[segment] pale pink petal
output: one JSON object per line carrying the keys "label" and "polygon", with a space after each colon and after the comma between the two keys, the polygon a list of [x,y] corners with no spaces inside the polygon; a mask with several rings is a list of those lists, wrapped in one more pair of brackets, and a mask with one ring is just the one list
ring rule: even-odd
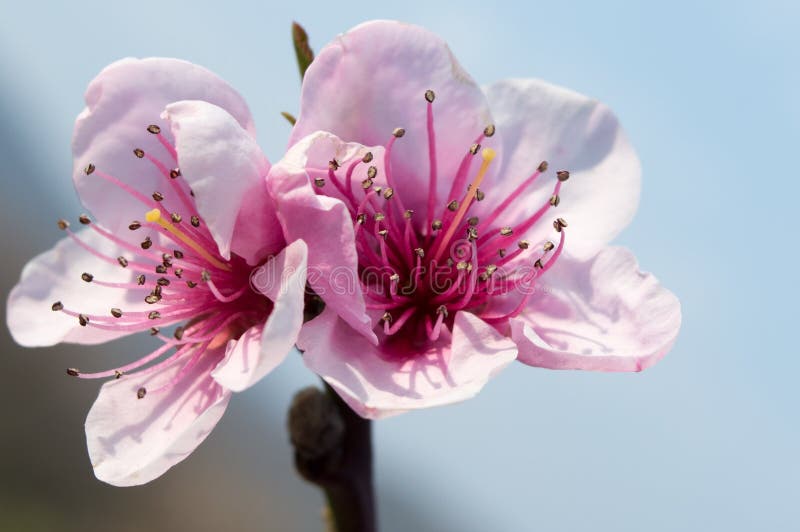
{"label": "pale pink petal", "polygon": [[292,351],[303,321],[304,300],[306,283],[307,257],[307,247],[301,239],[289,245],[277,256],[269,261],[252,276],[251,281],[253,288],[262,292],[274,302],[274,306],[265,324],[259,324],[250,328],[237,340],[229,342],[225,358],[211,374],[217,381],[228,389],[238,392],[250,387],[270,372],[285,359],[288,353]]}
{"label": "pale pink petal", "polygon": [[[161,371],[149,374],[131,374],[104,384],[86,419],[86,433],[89,456],[97,478],[112,485],[121,486],[140,485],[155,479],[190,454],[207,436],[220,419],[226,408],[231,395],[208,374],[221,357],[221,352],[207,351],[198,361],[172,388],[160,392],[154,391],[173,377],[189,362],[190,354],[174,361]],[[137,399],[137,391],[142,386],[151,391],[141,399]]]}
{"label": "pale pink petal", "polygon": [[380,348],[372,345],[364,338],[353,335],[348,325],[338,319],[332,311],[326,310],[321,315],[304,326],[297,346],[304,351],[304,361],[308,367],[325,379],[360,416],[375,419],[385,417],[409,410],[449,404],[467,399],[477,394],[490,378],[516,358],[517,350],[513,342],[470,313],[460,312],[456,315],[450,345],[445,342],[429,347],[409,358],[393,358]]}
{"label": "pale pink petal", "polygon": [[462,158],[478,136],[492,120],[483,92],[463,69],[443,40],[426,29],[395,21],[372,21],[360,25],[339,36],[322,49],[306,73],[301,94],[301,105],[297,123],[292,133],[290,144],[317,130],[329,131],[344,140],[372,146],[386,144],[395,128],[404,127],[407,134],[396,142],[392,159],[398,190],[407,206],[422,212],[427,202],[430,165],[426,124],[427,103],[424,96],[428,89],[435,91],[434,120],[436,132],[439,204],[446,204],[444,198]]}
{"label": "pale pink petal", "polygon": [[[50,310],[54,302],[60,301],[66,309],[90,315],[99,315],[111,319],[110,308],[119,308],[126,311],[156,310],[160,305],[149,306],[143,300],[153,286],[144,286],[139,290],[126,290],[101,286],[98,282],[87,283],[80,278],[84,272],[92,274],[95,280],[116,283],[135,283],[135,273],[129,268],[122,268],[115,259],[120,255],[131,258],[131,254],[89,229],[85,229],[77,232],[76,236],[95,250],[109,257],[110,261],[101,260],[87,251],[70,238],[65,238],[58,242],[54,248],[35,257],[23,269],[19,283],[12,289],[7,302],[7,321],[10,332],[17,343],[28,347],[47,346],[62,342],[71,342],[85,344],[97,344],[138,331],[102,330],[93,326],[93,322],[83,328],[76,317]],[[150,324],[143,324],[140,330],[147,330]]]}
{"label": "pale pink petal", "polygon": [[504,155],[498,181],[494,188],[486,189],[487,205],[504,200],[509,192],[534,171],[543,160],[549,161],[549,170],[528,193],[521,196],[498,222],[510,226],[546,203],[552,193],[557,170],[567,169],[572,174],[561,190],[559,207],[550,210],[551,216],[535,227],[529,238],[535,241],[552,238],[551,218],[562,217],[570,224],[568,254],[585,259],[594,255],[630,222],[638,206],[641,171],[639,160],[612,111],[602,103],[566,89],[542,81],[530,80],[503,80],[487,88],[487,95],[497,122],[497,134],[502,138]]}
{"label": "pale pink petal", "polygon": [[270,196],[267,192],[265,180],[270,167],[269,162],[251,135],[224,109],[204,101],[181,101],[168,105],[162,116],[170,125],[178,155],[178,164],[185,179],[191,187],[197,209],[219,248],[220,254],[228,260],[231,250],[252,264],[256,264],[267,255],[281,248],[283,239]]}
{"label": "pale pink petal", "polygon": [[634,254],[623,248],[613,247],[604,249],[593,259],[583,262],[563,257],[546,275],[523,315],[511,321],[512,337],[519,347],[519,360],[530,365],[554,369],[577,369],[607,371],[640,371],[656,363],[673,345],[680,327],[681,313],[679,300],[660,284],[652,274],[640,272]]}
{"label": "pale pink petal", "polygon": [[[168,169],[178,165],[154,134],[147,132],[149,124],[161,126],[161,135],[171,142],[171,133],[160,116],[167,104],[182,100],[203,100],[221,107],[230,113],[250,135],[255,136],[252,120],[246,104],[239,94],[224,81],[206,69],[181,60],[157,58],[139,59],[128,58],[114,63],[104,69],[89,85],[85,95],[87,106],[78,117],[73,134],[74,178],[76,188],[84,205],[116,234],[132,238],[137,237],[125,228],[131,220],[142,218],[148,207],[101,177],[100,173],[109,174],[135,188],[147,197],[157,190],[165,195],[163,205],[172,213],[175,209],[188,218],[188,214],[162,174],[148,159],[135,157],[133,150],[139,148],[161,161]],[[97,170],[89,176],[84,170],[91,162]]]}
{"label": "pale pink petal", "polygon": [[[326,168],[333,157],[345,163],[363,157],[368,148],[355,144],[345,144],[333,135],[320,132],[303,139],[291,148],[280,162],[276,163],[270,171],[268,187],[276,202],[278,213],[287,241],[302,239],[308,246],[309,285],[325,300],[327,306],[333,309],[358,332],[377,342],[370,321],[366,313],[363,295],[359,284],[352,218],[345,204],[338,199],[316,194],[305,167]],[[360,172],[354,179],[354,183],[359,183],[363,176]],[[367,171],[363,163],[359,172]]]}

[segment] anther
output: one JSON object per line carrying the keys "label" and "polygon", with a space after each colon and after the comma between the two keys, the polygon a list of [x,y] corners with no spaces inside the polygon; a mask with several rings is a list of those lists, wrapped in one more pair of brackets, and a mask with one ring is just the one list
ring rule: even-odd
{"label": "anther", "polygon": [[161,316],[160,312],[156,311],[152,311],[148,314],[148,318],[152,320],[159,319]]}
{"label": "anther", "polygon": [[184,327],[180,326],[175,329],[174,334],[174,338],[178,340],[182,340],[184,333]]}
{"label": "anther", "polygon": [[159,333],[160,329],[157,327],[151,327],[149,330],[150,335],[153,336],[157,335]]}
{"label": "anther", "polygon": [[123,314],[122,310],[118,308],[112,308],[110,311],[111,315],[116,318],[121,318]]}
{"label": "anther", "polygon": [[76,377],[80,375],[80,371],[76,368],[67,368],[66,372],[68,376]]}
{"label": "anther", "polygon": [[181,268],[176,268],[173,273],[176,277],[181,278],[184,270]]}
{"label": "anther", "polygon": [[201,279],[205,282],[206,282],[210,281],[211,277],[210,273],[206,270],[203,270],[201,273]]}
{"label": "anther", "polygon": [[570,175],[569,171],[564,170],[560,170],[556,172],[557,177],[559,181],[563,182],[569,179]]}
{"label": "anther", "polygon": [[174,250],[173,254],[176,259],[183,259],[184,257],[184,253],[180,250]]}
{"label": "anther", "polygon": [[147,392],[147,391],[145,387],[140,387],[137,391],[137,398],[140,399],[144,398]]}
{"label": "anther", "polygon": [[414,213],[414,210],[409,209],[404,212],[404,218],[407,219],[411,219]]}
{"label": "anther", "polygon": [[88,324],[89,320],[87,316],[83,314],[79,314],[78,317],[79,324],[84,327]]}
{"label": "anther", "polygon": [[373,184],[373,182],[371,179],[367,178],[368,179],[364,179],[361,183],[362,188],[365,190],[369,189]]}
{"label": "anther", "polygon": [[[148,304],[153,304],[157,303],[160,299],[160,297],[153,293],[151,293],[143,299]],[[153,319],[155,318],[150,318]]]}
{"label": "anther", "polygon": [[541,269],[543,268],[543,264],[541,259],[537,259],[534,264],[534,267],[537,269]]}
{"label": "anther", "polygon": [[93,275],[85,272],[81,274],[81,279],[84,281],[88,283],[92,282],[93,278]]}
{"label": "anther", "polygon": [[481,145],[476,143],[477,144],[473,144],[469,149],[469,152],[473,155],[477,154],[481,147]]}
{"label": "anther", "polygon": [[57,223],[59,229],[64,230],[68,229],[70,225],[70,223],[64,219],[60,219]]}
{"label": "anther", "polygon": [[152,124],[147,127],[147,131],[152,134],[158,134],[162,131],[161,130],[159,126],[154,124]]}
{"label": "anther", "polygon": [[171,215],[171,219],[173,223],[180,223],[182,220],[182,218],[180,214],[176,213],[172,213]]}
{"label": "anther", "polygon": [[487,137],[491,137],[495,134],[496,130],[495,125],[491,124],[484,129],[484,135]]}
{"label": "anther", "polygon": [[181,173],[179,168],[171,169],[169,174],[171,179],[175,179],[180,176],[181,176]]}
{"label": "anther", "polygon": [[82,213],[79,217],[79,222],[84,225],[88,225],[92,222],[88,215]]}
{"label": "anther", "polygon": [[362,161],[364,163],[368,163],[372,161],[373,160],[373,156],[372,152],[368,152],[363,156]]}
{"label": "anther", "polygon": [[426,90],[425,93],[425,98],[429,103],[433,103],[435,99],[435,94],[433,90]]}
{"label": "anther", "polygon": [[547,161],[543,161],[539,164],[538,169],[538,171],[541,173],[545,172],[548,168],[549,165]]}
{"label": "anther", "polygon": [[122,377],[124,373],[122,371],[116,370],[115,369],[114,374],[115,379],[118,379]]}
{"label": "anther", "polygon": [[138,158],[143,158],[145,154],[143,150],[139,148],[137,148],[133,150],[134,155]]}
{"label": "anther", "polygon": [[552,195],[549,201],[549,202],[551,206],[556,207],[560,204],[560,196],[556,195]]}
{"label": "anther", "polygon": [[432,229],[434,230],[438,230],[442,229],[443,225],[443,222],[440,220],[434,220],[432,223]]}
{"label": "anther", "polygon": [[188,279],[186,283],[189,288],[195,288],[197,285],[197,283],[193,281],[189,280]]}
{"label": "anther", "polygon": [[168,286],[170,283],[169,279],[165,278],[166,277],[162,277],[157,280],[157,284],[160,286]]}
{"label": "anther", "polygon": [[363,225],[366,221],[366,214],[362,213],[357,215],[356,220],[357,223]]}
{"label": "anther", "polygon": [[381,318],[384,322],[391,323],[393,318],[392,318],[391,314],[387,311],[385,311]]}
{"label": "anther", "polygon": [[380,212],[376,212],[373,217],[375,221],[381,221],[385,219],[385,215],[384,214]]}
{"label": "anther", "polygon": [[383,229],[383,230],[378,231],[378,234],[384,238],[385,239],[386,239],[388,234],[388,230],[387,229]]}
{"label": "anther", "polygon": [[478,236],[478,232],[476,228],[471,226],[467,228],[467,234],[469,241],[473,241],[477,240]]}
{"label": "anther", "polygon": [[489,264],[491,265],[486,266],[486,270],[485,270],[488,276],[489,276],[493,275],[496,271],[497,270],[497,266],[493,264]]}
{"label": "anther", "polygon": [[155,201],[159,202],[163,201],[164,197],[163,194],[157,191],[153,193],[152,196]]}
{"label": "anther", "polygon": [[120,256],[118,257],[117,258],[117,262],[118,262],[120,266],[124,268],[128,266],[128,261],[124,256]]}
{"label": "anther", "polygon": [[512,234],[513,234],[513,229],[510,227],[504,227],[500,229],[500,235],[503,236],[508,236]]}
{"label": "anther", "polygon": [[329,169],[333,170],[334,171],[338,170],[340,168],[340,164],[335,158],[331,160],[330,160],[328,164]]}
{"label": "anther", "polygon": [[476,192],[476,193],[475,197],[477,201],[483,201],[483,200],[485,197],[485,193],[479,189]]}
{"label": "anther", "polygon": [[457,200],[453,200],[449,203],[448,203],[447,207],[449,210],[454,212],[458,210],[459,206],[459,202]]}
{"label": "anther", "polygon": [[128,226],[130,231],[131,229],[132,231],[137,230],[140,228],[141,228],[141,223],[138,221],[134,221]]}
{"label": "anther", "polygon": [[414,253],[421,258],[424,257],[425,253],[424,249],[419,247],[414,249]]}
{"label": "anther", "polygon": [[377,167],[373,166],[370,166],[367,171],[367,176],[369,179],[373,179],[376,177],[377,173]]}
{"label": "anther", "polygon": [[392,133],[396,138],[399,138],[403,137],[405,133],[405,129],[401,128],[395,128]]}
{"label": "anther", "polygon": [[554,249],[555,246],[553,242],[549,241],[547,241],[543,246],[543,250],[546,252],[548,252]]}
{"label": "anther", "polygon": [[324,187],[325,183],[325,179],[319,177],[314,179],[314,183],[317,187],[321,188]]}
{"label": "anther", "polygon": [[518,245],[519,249],[526,250],[530,247],[530,245],[529,241],[525,240],[522,240],[518,242]]}
{"label": "anther", "polygon": [[164,264],[160,264],[155,267],[155,273],[162,274],[162,275],[167,273],[168,269],[167,268]]}
{"label": "anther", "polygon": [[471,216],[473,217],[468,218],[468,225],[473,226],[477,226],[479,222],[479,217],[475,216]]}
{"label": "anther", "polygon": [[86,175],[90,175],[94,172],[96,168],[94,164],[90,163],[85,167],[84,171]]}
{"label": "anther", "polygon": [[505,248],[502,248],[498,249],[498,254],[501,258],[506,256],[505,255],[507,254],[507,250]]}
{"label": "anther", "polygon": [[388,200],[389,199],[394,195],[394,192],[392,188],[388,188],[388,187],[383,191],[383,195],[384,199]]}
{"label": "anther", "polygon": [[137,284],[140,285],[140,286],[145,284],[146,278],[144,274],[140,274],[137,278]]}
{"label": "anther", "polygon": [[190,220],[192,226],[197,228],[198,227],[200,226],[200,220],[198,216],[192,216]]}
{"label": "anther", "polygon": [[438,314],[442,314],[446,319],[448,316],[448,312],[447,308],[443,305],[439,305],[441,306],[437,307],[436,312]]}
{"label": "anther", "polygon": [[395,273],[389,277],[389,278],[392,283],[396,283],[399,282],[400,278],[399,274]]}
{"label": "anther", "polygon": [[456,265],[457,270],[466,270],[469,264],[465,261],[459,261]]}
{"label": "anther", "polygon": [[568,225],[566,221],[562,218],[558,218],[553,222],[554,228],[555,228],[557,232],[561,232],[563,228],[567,227]]}
{"label": "anther", "polygon": [[55,301],[51,306],[51,310],[54,311],[59,311],[63,310],[64,307],[61,301]]}
{"label": "anther", "polygon": [[162,293],[162,286],[157,284],[154,288],[152,292],[152,293],[160,299],[161,299]]}
{"label": "anther", "polygon": [[141,248],[146,250],[149,249],[152,245],[152,241],[151,239],[148,235],[141,243]]}

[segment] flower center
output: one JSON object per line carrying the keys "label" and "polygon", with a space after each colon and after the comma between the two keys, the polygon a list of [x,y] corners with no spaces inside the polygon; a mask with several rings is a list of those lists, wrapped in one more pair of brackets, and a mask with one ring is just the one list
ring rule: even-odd
{"label": "flower center", "polygon": [[[544,161],[493,209],[479,209],[477,203],[485,200],[485,193],[480,187],[497,153],[491,148],[481,148],[480,142],[496,133],[493,125],[487,126],[466,152],[453,179],[445,205],[438,205],[438,176],[433,106],[434,91],[426,91],[426,129],[428,149],[429,175],[424,224],[415,225],[412,220],[416,213],[405,206],[394,180],[391,157],[394,143],[405,135],[405,129],[396,128],[385,146],[384,159],[385,181],[379,186],[377,166],[370,166],[360,188],[354,192],[352,175],[359,164],[369,164],[373,159],[372,152],[351,163],[342,175],[339,161],[331,160],[325,177],[321,170],[310,170],[319,194],[328,180],[336,189],[330,194],[340,197],[348,207],[354,222],[361,285],[367,297],[367,308],[379,312],[384,342],[409,341],[421,344],[438,340],[443,327],[451,327],[456,310],[470,310],[489,323],[498,323],[519,314],[535,291],[535,284],[554,264],[563,250],[566,222],[560,217],[552,225],[560,237],[558,245],[548,240],[539,243],[541,252],[533,256],[530,241],[513,239],[526,235],[553,208],[559,206],[561,185],[569,178],[569,171],[557,171],[552,195],[542,206],[513,225],[503,226],[497,222],[549,167]],[[472,161],[479,152],[482,163],[470,181]],[[484,212],[482,219],[473,213]]]}
{"label": "flower center", "polygon": [[[82,272],[81,279],[90,285],[120,290],[121,301],[132,293],[138,293],[147,306],[130,311],[121,305],[110,308],[108,314],[84,313],[59,301],[52,304],[52,309],[76,318],[81,326],[116,332],[136,332],[148,329],[163,345],[132,363],[106,371],[87,373],[71,368],[66,371],[69,375],[86,379],[116,377],[129,373],[147,377],[181,358],[182,367],[168,382],[153,390],[138,388],[137,397],[170,389],[188,373],[204,355],[222,357],[224,353],[219,348],[267,315],[273,306],[269,300],[250,289],[250,269],[244,259],[234,254],[229,260],[221,256],[217,245],[196,208],[190,187],[177,166],[177,151],[157,125],[149,125],[146,131],[156,136],[173,165],[166,164],[156,156],[137,148],[133,150],[134,156],[150,163],[161,176],[168,192],[155,191],[149,196],[90,163],[85,170],[86,175],[93,175],[121,189],[147,209],[143,222],[131,221],[128,230],[145,232],[138,246],[94,222],[85,214],[79,217],[80,222],[122,251],[123,255],[113,257],[103,251],[104,247],[91,245],[71,230],[67,221],[59,220],[58,225],[77,244],[97,259],[130,272],[123,283],[96,278],[91,272]],[[161,327],[176,325],[170,334],[162,334]],[[87,287],[85,299],[92,300],[91,288]]]}

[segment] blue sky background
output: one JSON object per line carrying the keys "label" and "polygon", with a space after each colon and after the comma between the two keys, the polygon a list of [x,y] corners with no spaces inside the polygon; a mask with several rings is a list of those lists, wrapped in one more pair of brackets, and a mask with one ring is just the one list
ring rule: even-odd
{"label": "blue sky background", "polygon": [[[478,398],[458,405],[403,415],[376,424],[377,477],[384,530],[406,530],[404,515],[421,514],[427,530],[494,531],[547,531],[800,530],[800,429],[798,424],[800,356],[794,337],[797,328],[798,200],[800,181],[796,164],[800,131],[800,3],[788,1],[556,2],[349,2],[135,2],[0,2],[0,143],[16,146],[26,172],[2,171],[3,249],[21,260],[58,239],[52,220],[80,212],[69,177],[71,128],[86,85],[104,65],[124,56],[175,56],[210,67],[242,92],[255,116],[261,144],[273,161],[281,155],[289,130],[279,111],[297,112],[299,84],[288,33],[293,18],[305,24],[316,50],[338,33],[368,18],[394,18],[423,25],[444,36],[465,68],[482,84],[508,77],[540,77],[596,97],[614,108],[643,160],[644,178],[640,213],[617,241],[635,250],[644,269],[654,272],[683,301],[684,325],[675,349],[657,366],[641,374],[598,374],[546,371],[515,364],[490,383]],[[288,491],[316,518],[319,496],[293,477],[282,417],[293,391],[314,380],[296,357],[239,400],[206,446],[233,445],[229,452],[269,456],[283,476],[275,477],[271,489]],[[168,476],[208,463],[213,456],[203,448]],[[274,434],[268,449],[247,438],[246,430]],[[54,401],[70,401],[66,387]]]}

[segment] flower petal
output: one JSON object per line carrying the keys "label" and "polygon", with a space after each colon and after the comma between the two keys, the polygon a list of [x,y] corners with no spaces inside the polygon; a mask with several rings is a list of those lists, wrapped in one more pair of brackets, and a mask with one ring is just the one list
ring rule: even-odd
{"label": "flower petal", "polygon": [[[612,111],[601,103],[574,92],[542,81],[529,79],[500,81],[487,88],[487,96],[497,120],[497,133],[502,137],[504,156],[497,186],[487,193],[487,198],[496,197],[495,204],[502,200],[544,160],[548,161],[550,170],[500,219],[505,224],[511,224],[534,212],[548,201],[556,181],[553,176],[557,170],[567,169],[572,175],[562,188],[560,207],[551,211],[553,219],[563,216],[570,225],[570,240],[567,250],[571,255],[584,259],[592,257],[630,222],[638,206],[641,170],[638,158]],[[544,240],[552,230],[549,223],[539,223],[529,237],[535,241]]]}
{"label": "flower petal", "polygon": [[652,274],[640,272],[635,257],[625,248],[612,247],[605,249],[590,261],[580,262],[564,257],[542,279],[543,285],[523,314],[511,322],[511,334],[519,349],[519,360],[530,365],[554,369],[577,369],[607,371],[640,371],[654,364],[669,351],[677,336],[681,321],[680,303],[674,295],[659,284]]}
{"label": "flower petal", "polygon": [[[377,339],[371,328],[359,282],[357,270],[357,254],[355,246],[353,224],[349,211],[341,200],[316,194],[309,179],[306,167],[326,168],[330,159],[335,157],[345,164],[354,159],[363,157],[368,149],[358,144],[347,144],[327,133],[321,132],[302,139],[287,152],[284,158],[273,166],[268,177],[268,188],[275,200],[280,220],[287,240],[303,239],[308,247],[308,282],[317,294],[325,300],[327,306],[332,309],[357,331],[376,343]],[[356,182],[363,177],[358,174]]]}
{"label": "flower petal", "polygon": [[409,410],[449,404],[467,399],[477,394],[489,379],[516,358],[517,350],[513,342],[472,314],[460,311],[456,316],[450,345],[440,345],[406,359],[392,358],[362,337],[354,336],[347,325],[336,317],[332,311],[326,310],[317,318],[306,324],[301,332],[298,347],[303,351],[306,365],[328,382],[360,416],[375,419],[390,416]]}
{"label": "flower petal", "polygon": [[290,144],[317,130],[330,131],[342,139],[372,146],[386,144],[395,128],[404,127],[407,134],[395,144],[392,160],[398,191],[409,208],[422,210],[427,203],[429,171],[425,92],[430,89],[435,92],[434,112],[437,146],[439,198],[436,205],[445,205],[444,199],[461,160],[477,137],[492,120],[483,92],[463,69],[443,40],[426,29],[395,21],[372,21],[360,25],[339,36],[322,49],[306,73],[303,84],[299,117],[292,134]]}
{"label": "flower petal", "polygon": [[[165,177],[151,161],[134,155],[133,150],[138,148],[162,162],[168,169],[177,165],[171,154],[147,128],[151,124],[159,126],[163,137],[171,141],[171,134],[160,116],[167,104],[182,100],[202,100],[219,106],[229,112],[250,135],[255,136],[252,120],[245,102],[237,92],[219,77],[202,67],[181,60],[160,58],[136,59],[131,58],[118,61],[105,68],[89,85],[85,95],[86,107],[76,121],[73,137],[74,182],[83,204],[114,233],[124,236],[130,233],[123,228],[132,220],[141,218],[148,207],[101,177],[101,172],[111,175],[149,197],[155,190],[165,195],[163,205],[173,213],[180,206]],[[87,176],[84,169],[91,163],[97,171]]]}
{"label": "flower petal", "polygon": [[283,239],[271,199],[266,189],[266,178],[270,165],[254,138],[225,110],[206,101],[181,101],[168,105],[162,116],[170,125],[174,138],[181,172],[194,193],[197,210],[209,229],[223,257],[229,259],[231,250],[247,260],[249,264],[257,264],[264,257],[282,247]]}
{"label": "flower petal", "polygon": [[141,399],[137,399],[137,391],[141,386],[154,390],[166,383],[180,371],[191,357],[191,353],[178,358],[162,370],[152,373],[133,374],[104,384],[86,419],[86,433],[89,456],[98,479],[116,486],[140,485],[155,479],[190,454],[207,436],[220,419],[226,408],[231,394],[211,378],[209,373],[221,356],[221,350],[204,352],[198,362],[170,389],[160,392],[151,391]]}
{"label": "flower petal", "polygon": [[[149,306],[143,300],[152,286],[142,286],[143,290],[128,290],[101,286],[96,282],[87,283],[81,279],[82,273],[91,273],[96,280],[118,283],[134,283],[135,273],[129,268],[122,268],[114,258],[131,255],[89,228],[76,233],[77,238],[93,249],[111,258],[108,262],[93,255],[70,238],[65,238],[58,242],[54,248],[35,257],[24,268],[19,282],[10,293],[7,304],[7,321],[10,332],[17,343],[28,347],[49,346],[63,341],[84,344],[98,344],[138,331],[104,330],[94,327],[93,321],[84,327],[80,326],[77,318],[61,312],[55,312],[50,309],[56,301],[60,301],[67,310],[110,317],[110,309],[117,308],[128,311],[156,310],[160,305]],[[148,329],[150,324],[144,324],[140,330]]]}
{"label": "flower petal", "polygon": [[274,302],[274,307],[265,324],[254,325],[236,341],[229,342],[225,358],[211,374],[217,381],[228,389],[238,392],[250,387],[270,372],[285,359],[288,353],[292,351],[303,321],[304,302],[307,265],[307,247],[301,239],[291,244],[256,272],[251,280],[254,288],[261,291]]}

